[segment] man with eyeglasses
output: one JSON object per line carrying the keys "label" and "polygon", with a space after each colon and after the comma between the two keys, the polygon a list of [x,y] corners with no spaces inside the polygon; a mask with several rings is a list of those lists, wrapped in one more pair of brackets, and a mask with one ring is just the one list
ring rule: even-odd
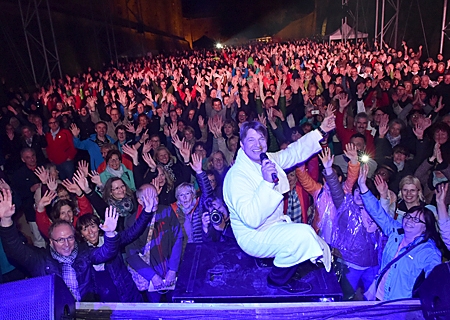
{"label": "man with eyeglasses", "polygon": [[60,127],[60,124],[56,118],[50,118],[48,122],[50,131],[45,136],[47,144],[47,148],[46,148],[48,159],[57,166],[59,173],[60,180],[69,179],[73,176],[74,170],[74,165],[73,160],[77,153],[74,144],[72,135],[70,131]]}
{"label": "man with eyeglasses", "polygon": [[44,276],[50,274],[58,275],[63,279],[76,301],[93,301],[98,300],[95,286],[91,280],[94,272],[93,265],[101,264],[110,260],[118,254],[119,248],[119,238],[115,233],[118,217],[116,210],[111,207],[105,211],[105,221],[100,227],[105,233],[105,241],[103,246],[96,248],[88,247],[86,243],[78,243],[75,238],[75,231],[71,223],[63,220],[56,220],[49,229],[50,249],[36,248],[22,242],[12,219],[15,209],[10,191],[3,188],[0,192],[0,237],[6,254],[9,260],[15,261],[28,271],[32,277]]}

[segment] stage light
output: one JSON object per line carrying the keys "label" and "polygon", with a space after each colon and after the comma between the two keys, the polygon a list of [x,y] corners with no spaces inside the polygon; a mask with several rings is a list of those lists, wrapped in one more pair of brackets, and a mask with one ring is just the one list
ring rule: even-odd
{"label": "stage light", "polygon": [[222,49],[223,47],[224,46],[220,43],[217,43],[216,46],[217,49]]}

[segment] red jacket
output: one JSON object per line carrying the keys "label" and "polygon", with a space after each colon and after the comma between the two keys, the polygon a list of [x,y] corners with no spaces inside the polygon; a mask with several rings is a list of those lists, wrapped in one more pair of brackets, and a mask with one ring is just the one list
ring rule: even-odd
{"label": "red jacket", "polygon": [[66,129],[61,128],[54,140],[50,132],[46,133],[45,137],[47,142],[47,156],[51,162],[57,165],[61,164],[69,159],[73,160],[77,152],[74,146],[73,137],[70,131]]}
{"label": "red jacket", "polygon": [[[342,148],[345,149],[345,145],[349,143],[352,136],[357,133],[356,129],[352,129],[344,128],[343,123],[344,118],[344,114],[338,111],[336,113],[336,134],[342,145]],[[366,130],[364,135],[366,139],[366,149],[367,153],[369,153],[371,157],[375,157],[375,149],[374,138],[371,133],[371,131]]]}

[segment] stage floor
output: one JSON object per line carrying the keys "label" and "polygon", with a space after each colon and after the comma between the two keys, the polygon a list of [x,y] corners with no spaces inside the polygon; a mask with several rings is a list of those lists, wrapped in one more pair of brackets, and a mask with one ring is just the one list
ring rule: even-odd
{"label": "stage floor", "polygon": [[156,304],[142,303],[138,304],[132,303],[76,303],[76,319],[83,319],[196,319],[226,319],[230,320],[249,319],[285,320],[296,319],[372,319],[395,320],[409,320],[424,319],[419,299],[397,302],[392,302],[382,305],[378,302],[325,302],[303,303],[245,303],[241,304],[211,303],[164,303]]}

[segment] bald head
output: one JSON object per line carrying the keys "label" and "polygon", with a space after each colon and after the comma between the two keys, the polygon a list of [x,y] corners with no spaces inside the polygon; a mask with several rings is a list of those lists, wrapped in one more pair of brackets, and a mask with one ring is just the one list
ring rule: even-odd
{"label": "bald head", "polygon": [[143,206],[145,211],[149,212],[153,212],[157,210],[158,204],[158,194],[156,189],[153,185],[149,184],[144,184],[138,189],[136,193],[138,202]]}

